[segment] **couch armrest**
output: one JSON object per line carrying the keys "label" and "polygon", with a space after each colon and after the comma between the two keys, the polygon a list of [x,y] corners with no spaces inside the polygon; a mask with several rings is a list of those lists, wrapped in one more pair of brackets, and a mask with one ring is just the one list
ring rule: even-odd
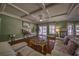
{"label": "couch armrest", "polygon": [[0,42],[0,56],[16,56],[16,53],[8,43],[9,42]]}
{"label": "couch armrest", "polygon": [[14,45],[12,45],[12,48],[16,51],[28,45],[27,44],[26,42],[20,42],[22,43],[18,43]]}

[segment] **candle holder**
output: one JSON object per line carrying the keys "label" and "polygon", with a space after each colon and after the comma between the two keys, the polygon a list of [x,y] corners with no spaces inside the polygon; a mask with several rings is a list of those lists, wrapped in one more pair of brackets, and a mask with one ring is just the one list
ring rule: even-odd
{"label": "candle holder", "polygon": [[15,42],[15,34],[10,34],[9,37],[11,44],[14,44]]}

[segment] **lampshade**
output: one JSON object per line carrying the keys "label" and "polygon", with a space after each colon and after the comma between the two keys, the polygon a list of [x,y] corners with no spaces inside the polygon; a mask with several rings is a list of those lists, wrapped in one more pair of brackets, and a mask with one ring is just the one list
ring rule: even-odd
{"label": "lampshade", "polygon": [[55,30],[58,32],[61,30],[58,28]]}

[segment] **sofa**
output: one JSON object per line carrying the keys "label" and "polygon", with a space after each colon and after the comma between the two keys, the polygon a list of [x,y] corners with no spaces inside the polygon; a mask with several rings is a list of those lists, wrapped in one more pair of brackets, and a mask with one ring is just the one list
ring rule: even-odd
{"label": "sofa", "polygon": [[17,54],[8,43],[9,42],[0,42],[0,56],[16,56]]}
{"label": "sofa", "polygon": [[17,54],[18,52],[20,56],[42,56],[44,55],[40,53],[31,48],[32,47],[27,46],[27,43],[25,42],[21,42],[23,43],[17,43],[19,44],[12,45],[13,50],[17,52]]}
{"label": "sofa", "polygon": [[27,46],[27,43],[25,42],[18,43],[14,45],[11,46],[8,42],[0,42],[0,56],[42,56],[44,55],[40,53]]}
{"label": "sofa", "polygon": [[53,56],[68,56],[71,55],[67,53],[65,47],[64,46],[64,42],[61,40],[56,40],[54,47],[54,48],[51,53],[50,55]]}
{"label": "sofa", "polygon": [[[54,48],[51,53],[52,54],[46,54],[46,56],[79,56],[79,38],[75,37],[68,37],[64,38],[56,38]],[[7,42],[0,42],[0,56],[17,56],[15,55],[22,56],[44,56],[44,55],[36,51],[28,46],[27,47],[27,43],[25,42],[18,43],[14,45],[10,46],[11,45]],[[17,53],[18,53],[18,54],[17,55]]]}
{"label": "sofa", "polygon": [[52,54],[46,54],[50,56],[50,55],[53,56],[74,56],[72,55],[78,56],[79,54],[79,44],[78,46],[79,42],[79,38],[73,37],[68,37],[64,38],[57,38],[55,42],[54,48],[51,53]]}

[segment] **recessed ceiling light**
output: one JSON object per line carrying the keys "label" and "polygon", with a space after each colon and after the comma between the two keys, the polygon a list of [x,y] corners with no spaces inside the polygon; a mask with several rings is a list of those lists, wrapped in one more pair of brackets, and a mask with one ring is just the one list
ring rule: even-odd
{"label": "recessed ceiling light", "polygon": [[39,20],[42,21],[44,20]]}

